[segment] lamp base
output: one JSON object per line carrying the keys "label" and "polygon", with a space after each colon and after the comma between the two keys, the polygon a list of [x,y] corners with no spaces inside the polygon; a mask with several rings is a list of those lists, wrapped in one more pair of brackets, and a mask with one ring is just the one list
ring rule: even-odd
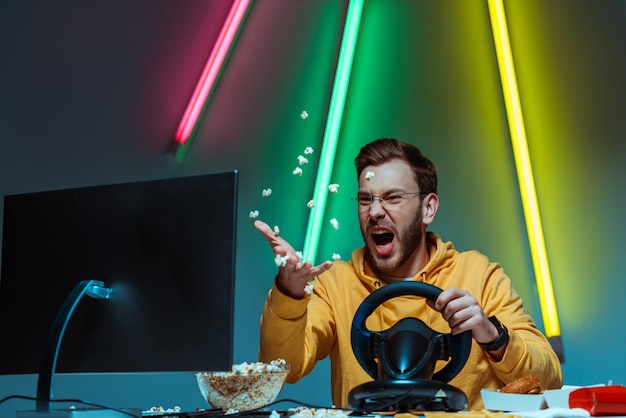
{"label": "lamp base", "polygon": [[49,411],[38,411],[34,410],[26,411],[16,411],[16,418],[117,418],[142,417],[142,412],[140,409],[130,408],[125,408],[121,410],[101,409],[83,408],[53,409]]}

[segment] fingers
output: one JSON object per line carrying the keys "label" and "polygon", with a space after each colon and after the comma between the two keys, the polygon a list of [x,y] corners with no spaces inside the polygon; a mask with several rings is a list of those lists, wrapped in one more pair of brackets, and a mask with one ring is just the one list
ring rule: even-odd
{"label": "fingers", "polygon": [[443,317],[448,323],[454,335],[467,330],[472,330],[473,334],[480,330],[483,326],[485,315],[477,300],[466,291],[458,289],[451,288],[443,291],[434,303],[430,302],[429,305],[441,313]]}
{"label": "fingers", "polygon": [[[276,234],[272,228],[264,222],[257,219],[254,223],[255,227],[268,242],[272,247],[274,254],[279,255],[283,257],[288,255],[287,264],[291,266],[293,269],[300,270],[303,268],[307,269],[311,269],[312,262],[307,261],[302,263],[299,259],[293,246],[283,238]],[[313,268],[317,275],[327,270],[332,266],[332,262],[327,261]]]}
{"label": "fingers", "polygon": [[332,267],[332,261],[326,261],[314,267],[310,261],[302,262],[293,247],[285,240],[276,234],[270,226],[261,220],[256,220],[253,225],[271,246],[274,254],[282,259],[276,261],[279,268],[279,272],[277,278],[280,283],[281,289],[293,296],[301,296],[304,291],[304,287],[306,283],[328,270]]}
{"label": "fingers", "polygon": [[264,232],[264,230],[270,229],[268,225],[264,222],[260,220],[256,220],[255,222],[254,220],[254,225],[257,230],[263,234]]}
{"label": "fingers", "polygon": [[333,263],[329,261],[325,261],[325,262],[319,265],[312,268],[311,268],[310,272],[314,277],[319,275],[328,270],[332,267]]}
{"label": "fingers", "polygon": [[483,315],[481,307],[474,306],[470,306],[455,313],[449,318],[448,322],[453,334],[457,334],[467,330],[471,330],[474,331],[481,327]]}
{"label": "fingers", "polygon": [[275,255],[279,255],[283,257],[288,255],[290,260],[293,258],[297,259],[296,253],[293,247],[285,240],[278,235],[276,233],[271,227],[262,221],[258,220],[253,223],[255,227],[267,241],[270,244]]}
{"label": "fingers", "polygon": [[[278,243],[278,236],[271,227],[264,222],[259,220],[254,222],[255,228],[259,231],[264,238],[273,246]],[[285,241],[281,238],[280,240]]]}
{"label": "fingers", "polygon": [[309,262],[302,263],[289,260],[285,265],[279,268],[279,273],[277,277],[277,285],[282,292],[291,297],[299,299],[303,298],[305,295],[305,288],[308,282],[312,280],[323,272],[329,269],[332,265],[332,263],[327,261],[315,267]]}
{"label": "fingers", "polygon": [[290,257],[285,266],[281,267],[281,273],[288,276],[296,276],[307,280],[311,280],[326,271],[332,267],[332,262],[326,261],[319,265],[313,267],[311,261],[301,262],[297,261],[297,257]]}
{"label": "fingers", "polygon": [[439,309],[436,308],[435,302],[428,299],[425,300],[428,306],[433,309],[439,312]]}
{"label": "fingers", "polygon": [[467,292],[459,289],[453,288],[450,288],[443,290],[437,298],[434,304],[434,309],[442,313],[446,309],[454,308],[454,306],[449,306],[452,302],[464,296],[470,296]]}

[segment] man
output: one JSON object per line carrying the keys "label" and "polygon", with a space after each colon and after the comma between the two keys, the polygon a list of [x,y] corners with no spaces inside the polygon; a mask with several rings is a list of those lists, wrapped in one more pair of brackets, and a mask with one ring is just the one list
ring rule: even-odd
{"label": "man", "polygon": [[[353,353],[350,338],[353,315],[367,296],[385,284],[407,280],[425,282],[443,289],[434,303],[412,296],[393,298],[377,309],[368,320],[368,329],[385,330],[404,317],[417,317],[434,330],[455,335],[469,329],[472,335],[472,346],[468,360],[462,371],[448,383],[466,392],[470,409],[482,409],[480,390],[484,388],[498,389],[508,382],[527,376],[538,377],[543,389],[562,387],[562,372],[558,358],[529,315],[524,312],[521,299],[500,266],[476,251],[458,252],[450,242],[444,243],[438,235],[425,230],[433,221],[438,209],[436,168],[415,146],[385,137],[363,147],[355,161],[358,179],[358,217],[365,246],[354,251],[350,261],[325,262],[316,266],[299,260],[292,246],[261,221],[255,222],[255,226],[271,245],[274,254],[289,258],[280,268],[266,301],[261,320],[260,361],[285,358],[291,369],[288,382],[294,382],[311,371],[317,361],[330,355],[333,404],[346,408],[348,394],[351,389],[372,379],[360,366]],[[313,280],[313,292],[309,295],[305,290],[308,280]]]}

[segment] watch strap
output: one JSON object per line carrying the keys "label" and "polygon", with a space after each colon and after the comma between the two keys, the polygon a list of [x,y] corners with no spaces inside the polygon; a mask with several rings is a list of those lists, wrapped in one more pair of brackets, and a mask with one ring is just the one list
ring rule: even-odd
{"label": "watch strap", "polygon": [[508,342],[510,337],[507,331],[504,327],[496,317],[497,316],[492,316],[488,318],[491,323],[495,326],[498,332],[496,339],[488,343],[478,343],[481,348],[486,351],[495,351],[502,347]]}

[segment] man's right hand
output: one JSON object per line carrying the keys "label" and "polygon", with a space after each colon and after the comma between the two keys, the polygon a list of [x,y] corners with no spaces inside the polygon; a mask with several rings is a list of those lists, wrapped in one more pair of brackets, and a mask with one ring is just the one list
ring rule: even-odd
{"label": "man's right hand", "polygon": [[279,271],[276,277],[276,285],[280,291],[289,296],[295,298],[300,299],[305,296],[305,288],[308,282],[314,278],[332,267],[332,261],[326,261],[319,265],[313,267],[311,261],[300,262],[294,248],[285,240],[277,234],[264,222],[258,220],[254,222],[254,226],[269,243],[274,254],[282,257],[289,256],[284,266],[279,266]]}

